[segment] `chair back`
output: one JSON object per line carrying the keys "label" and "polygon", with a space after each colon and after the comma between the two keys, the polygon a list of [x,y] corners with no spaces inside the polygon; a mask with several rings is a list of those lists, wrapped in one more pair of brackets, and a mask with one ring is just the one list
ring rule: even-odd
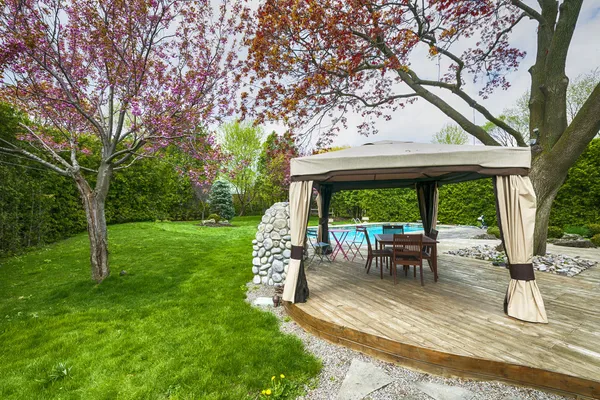
{"label": "chair back", "polygon": [[398,256],[403,257],[414,257],[418,260],[422,259],[423,234],[414,234],[409,235],[401,234],[394,234],[393,239],[393,247],[394,257]]}
{"label": "chair back", "polygon": [[438,230],[432,229],[429,235],[427,236],[434,240],[438,240],[437,239],[439,232]]}
{"label": "chair back", "polygon": [[382,226],[383,234],[404,234],[404,225],[384,225]]}
{"label": "chair back", "polygon": [[356,234],[361,233],[365,236],[364,237],[366,240],[368,252],[370,255],[372,252],[372,248],[370,240],[368,233],[367,228],[363,226],[357,226],[356,229]]}

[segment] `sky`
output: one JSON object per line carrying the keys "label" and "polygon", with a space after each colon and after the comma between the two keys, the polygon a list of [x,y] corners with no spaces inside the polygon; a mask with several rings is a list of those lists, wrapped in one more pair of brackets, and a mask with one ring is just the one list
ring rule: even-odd
{"label": "sky", "polygon": [[[445,125],[454,121],[423,99],[419,99],[415,103],[395,112],[390,121],[378,120],[377,127],[379,131],[377,135],[366,137],[359,134],[356,126],[362,122],[361,117],[355,114],[348,116],[348,129],[342,131],[334,141],[333,146],[356,146],[377,140],[395,140],[427,143],[431,142],[433,135]],[[528,53],[521,63],[518,71],[512,73],[508,76],[511,86],[508,90],[497,89],[488,99],[484,100],[477,96],[478,89],[468,79],[466,87],[469,94],[481,101],[483,105],[495,115],[501,114],[504,109],[513,106],[518,98],[530,88],[530,78],[527,71],[534,62],[536,51],[536,38],[537,22],[525,19],[513,31],[511,35],[512,44]],[[600,0],[584,0],[581,12],[569,51],[567,62],[567,75],[571,80],[596,68],[600,68]],[[411,62],[412,67],[420,76],[437,78],[438,68],[434,61],[429,60],[416,52]],[[443,99],[480,125],[486,122],[484,118],[461,101],[441,91],[436,91]],[[265,131],[283,133],[286,129],[282,124],[265,124]],[[536,2],[524,1],[534,8],[539,9]]]}

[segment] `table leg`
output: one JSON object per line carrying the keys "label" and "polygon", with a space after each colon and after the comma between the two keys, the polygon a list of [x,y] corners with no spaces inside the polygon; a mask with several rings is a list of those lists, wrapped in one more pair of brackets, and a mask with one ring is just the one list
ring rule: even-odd
{"label": "table leg", "polygon": [[434,243],[432,247],[432,260],[434,272],[434,281],[437,282],[438,280],[437,258],[437,243]]}
{"label": "table leg", "polygon": [[348,252],[345,252],[343,248],[343,244],[345,241],[349,233],[350,232],[342,232],[342,237],[341,235],[339,246],[340,244],[340,250],[346,260],[350,261],[348,256],[347,253]]}

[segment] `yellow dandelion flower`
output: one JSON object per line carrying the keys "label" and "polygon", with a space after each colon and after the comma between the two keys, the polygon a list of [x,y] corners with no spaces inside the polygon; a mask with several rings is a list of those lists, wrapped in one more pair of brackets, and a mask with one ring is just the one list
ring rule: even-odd
{"label": "yellow dandelion flower", "polygon": [[283,379],[285,378],[285,375],[284,374],[280,374],[280,378]]}
{"label": "yellow dandelion flower", "polygon": [[271,395],[272,391],[271,393],[271,389],[267,389],[266,391],[266,395]]}
{"label": "yellow dandelion flower", "polygon": [[263,395],[267,394],[266,393],[266,390],[262,390],[261,393]]}
{"label": "yellow dandelion flower", "polygon": [[273,375],[271,379],[272,381],[275,380],[276,377],[274,376]]}

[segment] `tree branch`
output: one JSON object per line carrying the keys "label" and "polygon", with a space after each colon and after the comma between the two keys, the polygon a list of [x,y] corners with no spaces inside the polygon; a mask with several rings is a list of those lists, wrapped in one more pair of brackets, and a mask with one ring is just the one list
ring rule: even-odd
{"label": "tree branch", "polygon": [[536,20],[541,24],[547,23],[544,17],[538,12],[529,6],[523,3],[522,1],[518,0],[512,0],[511,3],[525,12],[525,14],[531,18]]}
{"label": "tree branch", "polygon": [[23,149],[19,148],[12,148],[0,147],[0,153],[12,155],[21,155],[30,160],[34,161],[55,172],[63,176],[70,176],[69,172],[60,168],[57,166],[48,162],[37,156]]}

